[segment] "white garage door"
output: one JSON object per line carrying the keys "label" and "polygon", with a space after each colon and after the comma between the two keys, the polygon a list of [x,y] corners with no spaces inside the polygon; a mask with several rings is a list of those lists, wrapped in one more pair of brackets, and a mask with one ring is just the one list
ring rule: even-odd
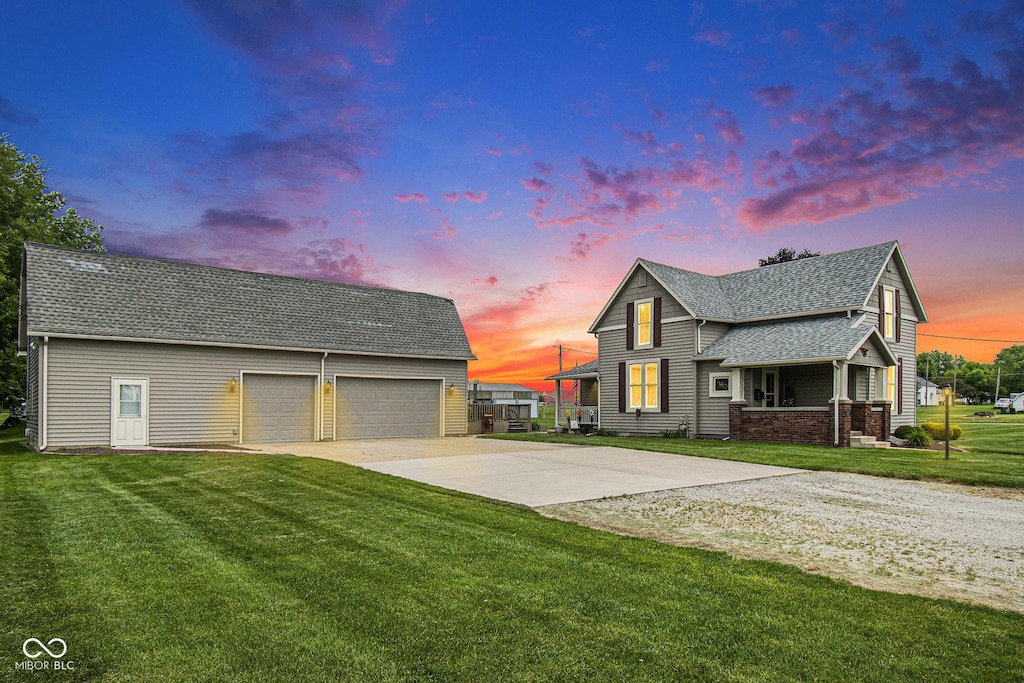
{"label": "white garage door", "polygon": [[249,443],[298,442],[315,440],[316,391],[317,381],[315,377],[302,376],[247,374],[243,377],[243,440]]}
{"label": "white garage door", "polygon": [[335,435],[337,439],[403,437],[431,437],[440,435],[440,403],[441,381],[435,380],[392,379],[338,377],[336,383],[336,410]]}

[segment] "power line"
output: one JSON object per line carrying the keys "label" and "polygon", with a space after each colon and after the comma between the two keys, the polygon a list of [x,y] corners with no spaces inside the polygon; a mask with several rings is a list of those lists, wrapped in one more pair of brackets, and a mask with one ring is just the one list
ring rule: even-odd
{"label": "power line", "polygon": [[934,334],[920,333],[919,331],[918,336],[967,341],[991,342],[1015,344],[1024,344],[1024,341],[1018,340],[1004,340],[996,339],[976,338],[938,335]]}
{"label": "power line", "polygon": [[[565,351],[572,351],[574,352],[597,356],[598,354],[595,352],[586,351],[574,349],[566,347],[561,347]],[[552,347],[555,348],[557,347]]]}

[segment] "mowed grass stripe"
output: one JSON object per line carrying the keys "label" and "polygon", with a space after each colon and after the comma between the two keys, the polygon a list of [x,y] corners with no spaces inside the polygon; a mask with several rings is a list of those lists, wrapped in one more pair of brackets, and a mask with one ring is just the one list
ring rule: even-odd
{"label": "mowed grass stripe", "polygon": [[[1024,616],[921,598],[870,592],[785,567],[618,536],[546,519],[527,509],[448,492],[335,463],[278,456],[0,456],[3,470],[22,469],[17,485],[5,489],[4,514],[18,516],[23,490],[34,487],[45,514],[32,513],[32,522],[46,525],[46,542],[36,549],[54,566],[70,614],[68,640],[93,677],[108,680],[235,680],[242,678],[305,680],[701,680],[922,680],[1007,680],[1021,677]],[[23,638],[21,616],[5,614],[4,631]],[[43,592],[51,574],[17,575]]]}
{"label": "mowed grass stripe", "polygon": [[[296,667],[329,666],[343,676],[367,680],[396,679],[377,646],[367,647],[345,631],[345,625],[282,593],[280,586],[251,563],[206,538],[189,519],[169,513],[164,503],[174,499],[214,517],[221,516],[238,493],[192,496],[164,473],[161,478],[171,495],[156,493],[151,484],[134,485],[124,474],[142,465],[142,483],[158,470],[141,461],[114,458],[96,468],[85,468],[93,477],[62,476],[65,484],[54,506],[78,513],[64,516],[50,530],[48,545],[57,568],[59,584],[83,598],[74,606],[80,634],[104,634],[102,640],[73,638],[79,660],[90,672],[155,680],[285,677]],[[245,536],[243,519],[243,525],[224,537]],[[65,458],[70,474],[77,470],[73,458]],[[92,651],[82,651],[76,646],[81,642],[93,644]]]}

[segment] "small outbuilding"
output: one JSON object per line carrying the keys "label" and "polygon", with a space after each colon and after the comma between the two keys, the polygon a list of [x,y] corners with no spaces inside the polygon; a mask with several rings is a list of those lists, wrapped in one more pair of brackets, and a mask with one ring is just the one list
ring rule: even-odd
{"label": "small outbuilding", "polygon": [[427,294],[227,269],[202,265],[25,243],[22,273],[19,348],[27,357],[26,435],[35,449],[90,446],[138,447],[168,445],[314,441],[335,439],[458,435],[467,433],[466,405],[467,361],[474,358],[453,300]]}

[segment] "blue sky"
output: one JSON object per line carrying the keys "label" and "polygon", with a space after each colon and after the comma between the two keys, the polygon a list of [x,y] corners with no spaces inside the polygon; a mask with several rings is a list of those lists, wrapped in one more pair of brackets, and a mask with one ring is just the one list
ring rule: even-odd
{"label": "blue sky", "polygon": [[[782,246],[828,252],[899,239],[931,318],[923,334],[1024,341],[1024,304],[1014,283],[1024,259],[1024,2],[688,2],[577,3],[164,1],[95,3],[23,0],[0,9],[0,127],[21,150],[46,160],[50,182],[83,214],[102,224],[109,250],[423,291],[454,297],[478,358],[469,373],[483,380],[537,383],[554,368],[554,345],[594,350],[586,329],[636,257],[715,274],[750,268]],[[987,362],[1006,344],[921,337],[918,350],[944,349]]]}

